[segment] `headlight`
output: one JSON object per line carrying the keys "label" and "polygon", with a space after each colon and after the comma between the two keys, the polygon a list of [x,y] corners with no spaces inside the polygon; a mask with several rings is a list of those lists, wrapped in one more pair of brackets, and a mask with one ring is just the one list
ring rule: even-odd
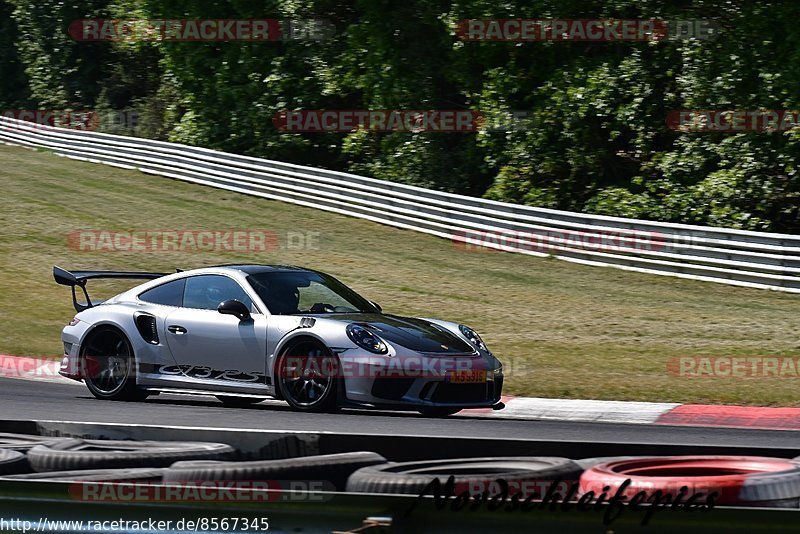
{"label": "headlight", "polygon": [[347,335],[356,345],[370,352],[378,354],[384,354],[388,352],[388,348],[383,340],[369,330],[356,324],[349,324],[346,328]]}
{"label": "headlight", "polygon": [[474,330],[464,325],[459,325],[459,329],[462,334],[469,340],[471,344],[477,348],[486,352],[490,352],[481,338]]}

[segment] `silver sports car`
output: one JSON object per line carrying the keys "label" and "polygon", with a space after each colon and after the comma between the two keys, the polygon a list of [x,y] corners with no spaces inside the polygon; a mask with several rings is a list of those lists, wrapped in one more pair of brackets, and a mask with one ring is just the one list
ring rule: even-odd
{"label": "silver sports car", "polygon": [[[65,354],[59,371],[63,376],[84,381],[93,395],[100,399],[137,400],[162,392],[214,395],[226,405],[239,406],[256,403],[268,397],[284,399],[292,408],[303,411],[330,411],[347,406],[415,410],[427,415],[445,416],[465,408],[488,407],[502,409],[503,368],[474,330],[461,324],[432,319],[408,318],[383,313],[381,307],[359,295],[332,276],[313,270],[288,266],[228,265],[170,273],[94,271],[70,272],[54,266],[55,282],[72,287],[73,304],[78,312],[62,333]],[[103,302],[92,302],[86,289],[87,280],[105,278],[150,280]],[[78,302],[79,289],[87,302]]]}

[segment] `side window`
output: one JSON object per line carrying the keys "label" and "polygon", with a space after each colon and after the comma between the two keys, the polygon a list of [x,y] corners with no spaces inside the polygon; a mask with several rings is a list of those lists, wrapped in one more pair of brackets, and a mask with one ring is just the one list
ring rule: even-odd
{"label": "side window", "polygon": [[188,308],[216,310],[219,304],[225,300],[236,299],[252,310],[252,301],[238,283],[232,279],[221,275],[200,275],[187,278],[183,298],[183,306]]}
{"label": "side window", "polygon": [[184,291],[185,279],[179,279],[157,286],[142,293],[138,296],[140,300],[151,303],[169,306],[180,307],[182,303]]}

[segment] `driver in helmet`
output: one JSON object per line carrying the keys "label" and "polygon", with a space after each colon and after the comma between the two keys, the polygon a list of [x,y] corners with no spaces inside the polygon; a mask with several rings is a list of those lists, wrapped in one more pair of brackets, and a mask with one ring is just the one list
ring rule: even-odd
{"label": "driver in helmet", "polygon": [[275,284],[270,288],[266,302],[271,312],[277,314],[292,314],[299,313],[298,307],[299,303],[299,291],[296,286],[287,284]]}

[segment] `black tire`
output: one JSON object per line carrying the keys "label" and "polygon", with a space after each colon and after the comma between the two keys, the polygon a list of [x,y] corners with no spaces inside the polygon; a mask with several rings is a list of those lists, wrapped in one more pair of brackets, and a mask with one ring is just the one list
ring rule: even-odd
{"label": "black tire", "polygon": [[257,404],[267,399],[265,398],[240,397],[236,396],[216,395],[216,398],[226,407],[244,407]]}
{"label": "black tire", "polygon": [[454,476],[455,492],[460,493],[466,489],[470,489],[470,493],[478,493],[498,487],[496,483],[497,479],[504,479],[509,485],[509,495],[537,490],[543,485],[557,480],[568,481],[577,481],[583,469],[570,459],[557,457],[490,457],[488,458],[475,458],[391,463],[366,467],[354,472],[347,481],[346,490],[352,492],[405,494],[420,495],[434,479],[439,479],[443,488],[450,475]]}
{"label": "black tire", "polygon": [[575,460],[573,461],[577,464],[584,470],[590,469],[590,468],[603,463],[641,458],[636,456],[609,456],[607,457],[594,457]]}
{"label": "black tire", "polygon": [[461,408],[439,407],[425,407],[418,410],[420,414],[426,417],[431,417],[436,418],[447,417],[455,414],[461,411]]}
{"label": "black tire", "polygon": [[140,482],[157,483],[161,482],[162,478],[163,469],[151,468],[136,468],[132,469],[109,469],[65,471],[34,473],[16,475],[12,475],[2,478],[17,480],[54,480],[76,482]]}
{"label": "black tire", "polygon": [[81,350],[81,374],[88,389],[96,398],[104,400],[131,401],[138,401],[143,400],[149,395],[136,386],[136,361],[134,352],[131,344],[127,337],[117,328],[110,326],[99,326],[88,336]]}
{"label": "black tire", "polygon": [[32,448],[28,453],[28,458],[34,470],[38,472],[92,469],[150,467],[165,467],[182,460],[219,460],[228,459],[235,451],[230,445],[218,443],[193,442],[93,440],[69,439],[49,445],[40,445]]}
{"label": "black tire", "polygon": [[266,441],[258,450],[253,452],[240,454],[240,459],[251,461],[260,460],[293,458],[303,456],[311,456],[319,454],[319,435],[287,435]]}
{"label": "black tire", "polygon": [[286,459],[243,462],[178,462],[164,472],[164,482],[193,482],[223,480],[276,481],[300,480],[305,481],[320,481],[337,490],[343,489],[349,476],[358,469],[373,465],[386,463],[386,459],[380,455],[372,452],[353,452],[345,453],[302,457]]}
{"label": "black tire", "polygon": [[27,473],[31,470],[25,454],[17,451],[0,449],[0,475],[7,475],[21,473]]}
{"label": "black tire", "polygon": [[[276,364],[275,378],[279,394],[294,410],[308,412],[333,412],[338,410],[338,396],[341,385],[340,368],[338,358],[326,347],[315,340],[304,338],[292,343],[283,350]],[[304,375],[307,369],[306,362],[310,362],[314,373],[310,376]],[[314,384],[321,384],[321,391]],[[300,371],[301,376],[295,376]],[[298,369],[303,366],[303,370]]]}
{"label": "black tire", "polygon": [[0,450],[11,450],[21,452],[26,452],[37,445],[44,444],[51,444],[69,438],[49,437],[35,435],[11,433],[0,433]]}

